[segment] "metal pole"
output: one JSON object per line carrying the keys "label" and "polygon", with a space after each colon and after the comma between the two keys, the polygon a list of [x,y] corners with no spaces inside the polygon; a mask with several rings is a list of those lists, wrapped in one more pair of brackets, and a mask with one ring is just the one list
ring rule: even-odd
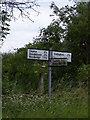
{"label": "metal pole", "polygon": [[51,62],[52,52],[52,48],[49,48],[49,98],[51,95]]}

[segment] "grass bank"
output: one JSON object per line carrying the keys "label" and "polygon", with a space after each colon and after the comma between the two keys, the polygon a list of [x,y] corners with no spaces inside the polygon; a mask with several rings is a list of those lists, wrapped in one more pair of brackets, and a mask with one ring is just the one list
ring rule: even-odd
{"label": "grass bank", "polygon": [[87,118],[88,116],[88,92],[82,88],[74,88],[70,90],[62,90],[62,92],[59,90],[54,91],[56,92],[52,92],[52,95],[50,99],[49,100],[48,95],[43,95],[41,96],[37,94],[33,95],[34,94],[26,95],[19,94],[7,95],[3,96],[3,118]]}

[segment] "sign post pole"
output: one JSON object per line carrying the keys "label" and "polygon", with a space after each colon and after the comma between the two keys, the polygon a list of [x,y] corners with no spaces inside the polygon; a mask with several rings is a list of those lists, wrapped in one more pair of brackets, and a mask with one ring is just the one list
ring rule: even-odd
{"label": "sign post pole", "polygon": [[[67,62],[71,62],[71,53],[66,52],[52,51],[52,48],[49,48],[49,52],[48,50],[44,50],[32,49],[28,49],[27,56],[28,59],[39,60],[47,60],[48,61],[49,60],[49,71],[48,75],[49,79],[49,99],[51,96],[51,67],[60,66],[66,66],[67,64]],[[49,55],[49,59],[48,58]]]}
{"label": "sign post pole", "polygon": [[49,98],[51,95],[51,64],[52,52],[52,48],[49,48]]}

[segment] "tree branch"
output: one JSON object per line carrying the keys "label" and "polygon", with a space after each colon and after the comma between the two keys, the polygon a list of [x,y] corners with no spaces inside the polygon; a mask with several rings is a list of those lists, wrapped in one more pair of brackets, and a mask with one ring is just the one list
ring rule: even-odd
{"label": "tree branch", "polygon": [[19,2],[15,1],[14,2],[8,1],[4,1],[0,3],[2,5],[2,9],[3,9],[8,12],[11,17],[11,18],[18,19],[15,17],[14,10],[15,9],[19,10],[20,14],[19,17],[20,15],[23,19],[23,17],[26,18],[27,18],[33,22],[33,21],[30,17],[30,12],[27,11],[30,9],[37,13],[38,16],[39,14],[39,12],[33,7],[37,7],[41,6],[36,3],[37,0],[33,0],[33,1],[28,2],[30,1],[23,1]]}

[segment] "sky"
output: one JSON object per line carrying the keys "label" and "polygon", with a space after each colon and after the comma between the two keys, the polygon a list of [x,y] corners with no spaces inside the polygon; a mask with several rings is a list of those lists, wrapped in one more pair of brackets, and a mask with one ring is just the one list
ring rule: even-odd
{"label": "sky", "polygon": [[[41,6],[37,8],[35,8],[35,9],[40,12],[38,16],[37,13],[32,11],[30,11],[31,19],[35,21],[33,22],[27,19],[17,18],[19,19],[15,21],[12,19],[10,23],[10,33],[4,41],[3,45],[0,51],[3,52],[13,52],[14,50],[15,49],[23,47],[27,44],[32,43],[33,43],[33,37],[35,37],[39,35],[40,29],[45,28],[49,25],[54,18],[54,15],[53,17],[49,17],[51,16],[49,15],[53,13],[53,10],[50,9],[50,6],[52,2],[52,0],[37,0],[37,3]],[[74,4],[73,1],[74,0],[69,1],[71,0],[53,0],[58,7],[60,8],[68,4],[69,6],[70,4],[70,6]],[[15,15],[17,15],[18,11],[15,11]]]}

